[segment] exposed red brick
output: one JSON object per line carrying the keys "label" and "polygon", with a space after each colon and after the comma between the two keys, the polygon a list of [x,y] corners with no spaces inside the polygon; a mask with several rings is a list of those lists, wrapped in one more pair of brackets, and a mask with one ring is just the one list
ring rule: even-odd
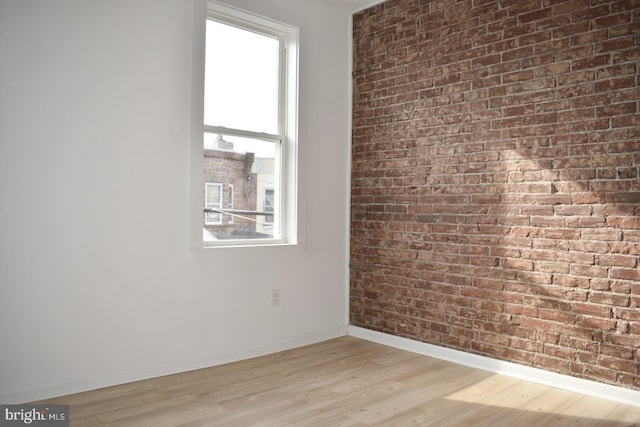
{"label": "exposed red brick", "polygon": [[351,201],[351,323],[362,327],[624,387],[640,389],[640,269],[640,105],[640,40],[637,36],[638,2],[573,0],[545,1],[499,0],[412,3],[401,0],[390,0],[354,15],[352,174]]}

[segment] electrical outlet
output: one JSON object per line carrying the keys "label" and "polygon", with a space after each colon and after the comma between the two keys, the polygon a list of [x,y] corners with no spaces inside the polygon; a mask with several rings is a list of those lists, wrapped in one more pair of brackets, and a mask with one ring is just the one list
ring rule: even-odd
{"label": "electrical outlet", "polygon": [[278,306],[280,302],[280,289],[275,288],[277,289],[271,289],[271,305],[274,306]]}

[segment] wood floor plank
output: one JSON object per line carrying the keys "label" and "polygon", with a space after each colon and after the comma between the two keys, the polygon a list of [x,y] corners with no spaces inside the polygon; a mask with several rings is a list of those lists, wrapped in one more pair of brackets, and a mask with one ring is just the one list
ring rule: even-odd
{"label": "wood floor plank", "polygon": [[427,357],[350,337],[345,337],[309,346],[234,363],[47,400],[40,403],[65,403],[71,406],[71,427],[117,426],[190,427],[210,426],[223,427],[324,427],[423,426],[452,427],[512,426],[549,427],[570,425],[592,427],[640,427],[640,408],[586,396]]}

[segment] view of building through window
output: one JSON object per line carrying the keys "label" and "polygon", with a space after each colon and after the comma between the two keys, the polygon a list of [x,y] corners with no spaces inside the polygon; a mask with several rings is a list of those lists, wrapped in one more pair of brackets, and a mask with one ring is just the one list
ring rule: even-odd
{"label": "view of building through window", "polygon": [[283,135],[281,99],[281,41],[277,36],[257,31],[254,27],[208,19],[206,29],[205,93],[204,117],[203,220],[203,242],[208,242],[251,239],[279,239],[281,214],[278,208],[281,190],[281,170]]}
{"label": "view of building through window", "polygon": [[270,238],[274,237],[274,196],[277,182],[275,174],[276,160],[276,142],[250,139],[231,135],[219,135],[205,134],[204,155],[204,184],[205,188],[204,217],[205,236],[211,240]]}

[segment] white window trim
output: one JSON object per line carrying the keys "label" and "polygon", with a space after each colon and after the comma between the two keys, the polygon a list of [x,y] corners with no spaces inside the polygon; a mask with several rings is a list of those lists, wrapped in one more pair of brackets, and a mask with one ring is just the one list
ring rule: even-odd
{"label": "white window trim", "polygon": [[[194,4],[192,74],[190,166],[190,245],[192,249],[201,249],[205,247],[265,246],[298,243],[300,224],[298,213],[299,208],[298,167],[299,156],[298,135],[298,93],[299,65],[298,60],[299,30],[295,27],[278,21],[214,1],[196,0]],[[273,204],[279,207],[282,218],[280,222],[283,226],[280,239],[244,239],[220,241],[204,244],[202,237],[203,217],[202,212],[203,170],[202,137],[205,130],[204,121],[204,78],[206,19],[214,16],[218,20],[229,23],[240,22],[242,28],[249,28],[248,21],[258,32],[283,36],[282,49],[286,50],[282,58],[281,68],[287,71],[281,75],[291,77],[280,83],[283,92],[280,97],[281,119],[279,132],[286,136],[281,144],[282,171],[278,175],[282,181],[280,187],[280,196]],[[274,135],[267,135],[269,140]]]}

